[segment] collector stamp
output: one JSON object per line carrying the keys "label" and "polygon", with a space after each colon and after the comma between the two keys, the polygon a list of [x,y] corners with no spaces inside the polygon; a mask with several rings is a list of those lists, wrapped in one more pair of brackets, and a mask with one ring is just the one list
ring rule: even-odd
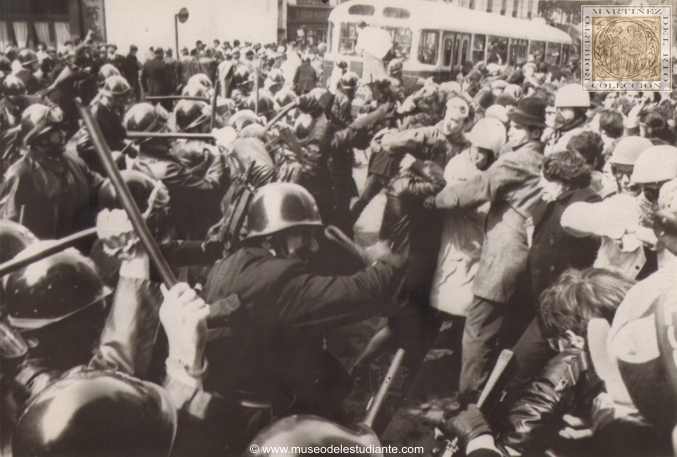
{"label": "collector stamp", "polygon": [[583,90],[594,91],[664,91],[671,90],[671,32],[670,27],[672,19],[670,6],[623,7],[607,6],[582,6],[582,35],[581,66]]}

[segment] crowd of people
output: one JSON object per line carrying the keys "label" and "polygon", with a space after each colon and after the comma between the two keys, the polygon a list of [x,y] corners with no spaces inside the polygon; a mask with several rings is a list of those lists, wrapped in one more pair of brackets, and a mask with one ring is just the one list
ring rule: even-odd
{"label": "crowd of people", "polygon": [[[330,75],[322,75],[323,45],[198,42],[175,60],[169,48],[153,47],[142,65],[134,45],[124,58],[113,44],[95,43],[90,35],[57,57],[53,49],[6,49],[0,60],[0,131],[3,175],[0,187],[0,262],[33,256],[33,263],[5,270],[0,294],[1,438],[3,456],[105,455],[116,456],[241,455],[255,436],[278,418],[308,413],[348,426],[342,400],[367,381],[374,360],[404,348],[402,391],[406,393],[446,321],[459,336],[452,349],[461,355],[458,395],[437,426],[472,457],[503,455],[673,455],[671,435],[677,422],[677,201],[676,92],[583,92],[576,60],[562,67],[545,63],[536,55],[515,66],[468,62],[445,82],[419,80],[414,88],[404,84],[402,59],[369,57],[381,71],[359,76],[338,60]],[[99,139],[104,141],[147,227],[179,283],[168,289],[131,223],[118,186],[107,174]],[[326,331],[377,316],[384,322],[352,367],[344,367],[327,346]],[[371,200],[383,190],[386,201],[376,244],[364,248],[354,242],[356,222]],[[490,409],[475,406],[499,352],[505,347],[512,349],[515,361]],[[357,149],[369,156],[366,181],[360,194],[353,174]],[[55,241],[96,227],[96,239],[83,235],[61,252],[48,251]],[[380,434],[400,404],[393,396],[372,427]],[[81,106],[88,107],[101,132],[90,132],[80,118]]]}

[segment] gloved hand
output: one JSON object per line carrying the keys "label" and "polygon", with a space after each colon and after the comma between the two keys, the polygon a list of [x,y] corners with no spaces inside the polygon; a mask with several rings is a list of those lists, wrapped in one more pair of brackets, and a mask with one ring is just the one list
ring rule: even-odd
{"label": "gloved hand", "polygon": [[470,404],[467,409],[455,417],[446,421],[440,428],[444,433],[450,437],[458,437],[461,449],[465,449],[470,441],[482,435],[487,434],[491,435],[492,431],[479,408],[475,404]]}
{"label": "gloved hand", "polygon": [[366,248],[363,252],[362,259],[365,265],[371,265],[373,262],[391,254],[393,254],[387,242],[383,241],[380,241]]}
{"label": "gloved hand", "polygon": [[159,313],[160,319],[167,335],[169,347],[169,358],[179,361],[193,372],[199,372],[203,367],[203,357],[207,334],[207,321],[210,311],[209,307],[187,283],[178,283],[168,291],[162,286],[164,297]]}

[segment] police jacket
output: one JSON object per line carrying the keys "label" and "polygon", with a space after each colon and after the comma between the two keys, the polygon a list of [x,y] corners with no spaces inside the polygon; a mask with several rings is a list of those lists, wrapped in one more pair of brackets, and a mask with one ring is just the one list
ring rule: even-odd
{"label": "police jacket", "polygon": [[322,329],[333,328],[358,322],[379,312],[393,293],[404,272],[404,260],[399,256],[393,254],[350,276],[323,276],[312,272],[304,262],[276,257],[263,247],[243,247],[215,265],[208,277],[204,291],[205,300],[213,307],[228,307],[229,297],[236,296],[240,304],[229,311],[228,324],[233,332],[230,337],[208,339],[206,355],[210,363],[210,373],[204,383],[205,390],[230,396],[234,391],[249,392],[272,401],[276,395],[282,392],[308,388],[322,375],[324,366]]}
{"label": "police jacket", "polygon": [[0,191],[0,218],[18,222],[23,212],[23,224],[33,232],[39,239],[58,239],[84,229],[94,226],[97,209],[98,192],[103,180],[99,174],[92,172],[80,158],[70,152],[66,152],[56,157],[48,156],[43,153],[31,148],[26,155],[8,169]]}
{"label": "police jacket", "polygon": [[[97,121],[107,145],[111,151],[121,151],[125,148],[126,144],[124,140],[126,136],[126,131],[122,124],[122,115],[100,99],[92,108],[92,114]],[[82,127],[79,132],[76,148],[79,155],[91,169],[105,176],[105,170],[95,150],[89,134],[89,130],[85,127]]]}
{"label": "police jacket", "polygon": [[293,80],[294,90],[298,96],[309,92],[316,87],[318,80],[317,71],[307,62],[301,64],[296,70]]}
{"label": "police jacket", "polygon": [[517,150],[502,154],[496,162],[485,172],[468,181],[447,187],[436,196],[436,207],[450,209],[475,207],[486,202],[492,202],[485,225],[486,239],[480,260],[480,265],[473,284],[473,294],[488,300],[501,303],[507,303],[515,289],[519,275],[525,271],[529,250],[528,227],[533,227],[532,211],[541,200],[541,191],[538,185],[540,178],[540,165],[543,157],[542,153],[544,145],[540,142],[534,141],[525,144]]}
{"label": "police jacket", "polygon": [[542,202],[534,209],[534,229],[529,256],[531,280],[534,301],[537,302],[541,292],[555,283],[560,274],[570,268],[583,269],[593,266],[600,244],[599,238],[591,236],[585,237],[575,237],[567,233],[562,227],[560,221],[563,212],[570,204],[581,201],[586,202],[597,202],[601,200],[596,192],[589,187],[568,192],[562,195],[554,202]]}
{"label": "police jacket", "polygon": [[154,179],[161,180],[168,188],[171,200],[171,211],[177,223],[177,238],[182,239],[195,239],[196,231],[204,229],[204,234],[196,239],[203,239],[206,234],[206,228],[202,227],[196,228],[193,213],[195,209],[196,202],[219,201],[222,196],[224,173],[224,157],[220,154],[216,155],[206,166],[195,170],[190,169],[182,163],[177,156],[170,154],[165,145],[142,145],[139,155],[135,160],[132,169],[140,171]]}
{"label": "police jacket", "polygon": [[330,110],[329,119],[334,125],[340,129],[347,127],[350,123],[352,119],[352,115],[351,111],[352,107],[352,102],[348,96],[340,89],[338,89],[335,95],[333,103]]}

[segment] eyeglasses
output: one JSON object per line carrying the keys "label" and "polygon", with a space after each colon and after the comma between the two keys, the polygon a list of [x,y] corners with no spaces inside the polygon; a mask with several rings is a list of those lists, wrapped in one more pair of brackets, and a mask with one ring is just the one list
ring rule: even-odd
{"label": "eyeglasses", "polygon": [[616,179],[620,179],[624,176],[630,178],[633,172],[634,167],[630,165],[623,165],[611,164],[611,172]]}

